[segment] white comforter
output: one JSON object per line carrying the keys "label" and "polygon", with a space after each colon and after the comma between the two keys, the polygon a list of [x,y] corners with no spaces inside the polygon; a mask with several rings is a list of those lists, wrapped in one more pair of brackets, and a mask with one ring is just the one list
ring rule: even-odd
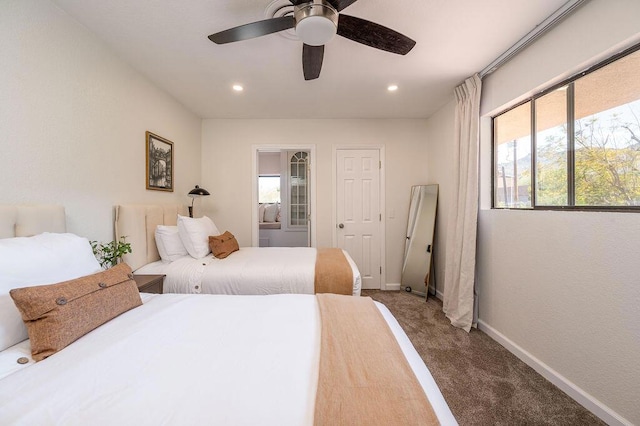
{"label": "white comforter", "polygon": [[[145,295],[145,304],[122,315],[93,331],[52,357],[8,375],[0,381],[0,424],[50,425],[55,424],[78,425],[309,425],[313,423],[315,392],[318,376],[320,318],[315,297],[306,295],[242,296],[188,295]],[[457,424],[439,390],[421,359],[393,317],[382,305],[378,305],[429,398],[442,424]]]}
{"label": "white comforter", "polygon": [[[223,259],[218,259],[210,255],[202,259],[194,259],[188,255],[170,263],[156,262],[146,265],[134,272],[138,274],[165,274],[164,293],[197,293],[251,295],[278,294],[314,294],[315,263],[317,250],[313,248],[265,247],[244,247]],[[352,269],[353,281],[353,295],[360,295],[361,287],[361,276],[355,263],[347,253],[343,251]]]}

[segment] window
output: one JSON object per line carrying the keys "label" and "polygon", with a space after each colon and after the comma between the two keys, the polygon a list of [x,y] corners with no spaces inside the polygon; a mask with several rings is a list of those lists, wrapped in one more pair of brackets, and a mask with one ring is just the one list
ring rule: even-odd
{"label": "window", "polygon": [[261,175],[258,179],[259,203],[280,203],[280,176],[267,176]]}
{"label": "window", "polygon": [[563,206],[569,203],[567,181],[568,158],[567,119],[567,85],[562,87],[536,99],[535,132],[536,139],[535,162],[536,187],[535,194],[535,206]]}
{"label": "window", "polygon": [[629,209],[640,209],[640,77],[640,45],[565,82],[561,85],[550,89],[493,118],[493,206],[497,208]]}
{"label": "window", "polygon": [[501,207],[531,207],[530,195],[531,177],[531,130],[529,125],[531,112],[531,102],[528,102],[505,113],[494,120],[495,150],[497,157],[497,175],[496,197],[497,205]]}

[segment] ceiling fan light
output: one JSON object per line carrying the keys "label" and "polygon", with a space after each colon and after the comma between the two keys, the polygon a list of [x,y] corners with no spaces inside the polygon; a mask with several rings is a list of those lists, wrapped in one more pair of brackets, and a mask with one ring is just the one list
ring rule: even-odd
{"label": "ceiling fan light", "polygon": [[336,35],[338,23],[338,12],[329,3],[324,0],[314,0],[307,3],[303,3],[294,7],[294,15],[296,22],[295,28],[296,36],[306,44],[312,46],[320,46],[324,45]]}
{"label": "ceiling fan light", "polygon": [[313,46],[319,46],[324,45],[336,35],[337,31],[337,27],[333,22],[333,21],[322,16],[310,16],[297,23],[296,27],[296,34],[305,44]]}

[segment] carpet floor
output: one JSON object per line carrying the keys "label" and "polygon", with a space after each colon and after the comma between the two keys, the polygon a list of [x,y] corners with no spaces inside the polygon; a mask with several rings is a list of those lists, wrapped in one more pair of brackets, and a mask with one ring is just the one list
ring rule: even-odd
{"label": "carpet floor", "polygon": [[588,411],[483,332],[475,329],[468,333],[452,326],[442,311],[442,302],[431,295],[425,303],[424,298],[403,291],[399,292],[368,290],[363,290],[362,294],[382,303],[392,312],[410,339],[432,374],[453,414],[461,425],[605,425],[602,421]]}

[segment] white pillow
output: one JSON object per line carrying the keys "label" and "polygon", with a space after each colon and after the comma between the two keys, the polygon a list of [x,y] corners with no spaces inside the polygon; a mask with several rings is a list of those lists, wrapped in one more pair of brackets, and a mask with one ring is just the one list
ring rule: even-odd
{"label": "white pillow", "polygon": [[264,222],[275,222],[276,220],[277,215],[278,211],[278,204],[270,204],[265,208],[264,217]]}
{"label": "white pillow", "polygon": [[258,217],[258,221],[260,222],[264,222],[264,214],[267,204],[262,203],[262,204],[259,205]]}
{"label": "white pillow", "polygon": [[155,239],[159,254],[163,262],[168,263],[172,262],[184,256],[189,255],[179,235],[178,226],[172,226],[158,225],[155,232]]}
{"label": "white pillow", "polygon": [[177,225],[180,238],[188,253],[194,258],[198,259],[207,256],[210,252],[208,237],[213,236],[220,235],[220,233],[211,219],[206,216],[199,218],[191,218],[178,215]]}
{"label": "white pillow", "polygon": [[12,299],[8,293],[0,294],[0,352],[28,338],[27,330],[17,309]]}
{"label": "white pillow", "polygon": [[0,351],[27,339],[27,330],[18,311],[8,293],[11,289],[37,285],[52,284],[73,279],[92,274],[102,269],[94,256],[88,240],[73,234],[44,233],[31,237],[21,237],[0,239],[0,269],[2,276],[0,280]]}

